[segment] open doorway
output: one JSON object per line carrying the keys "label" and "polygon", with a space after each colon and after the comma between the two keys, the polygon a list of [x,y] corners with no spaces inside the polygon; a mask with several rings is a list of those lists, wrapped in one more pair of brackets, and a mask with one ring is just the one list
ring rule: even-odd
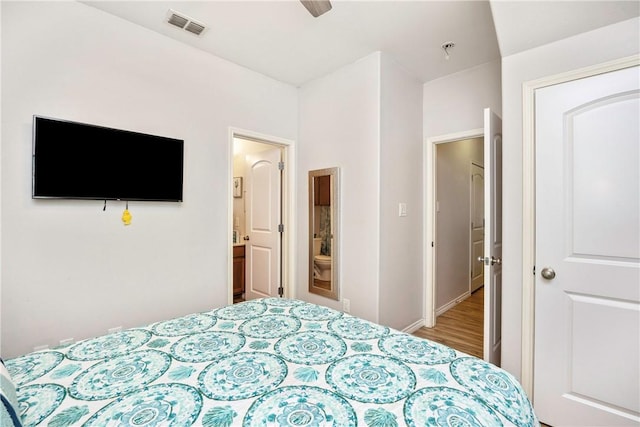
{"label": "open doorway", "polygon": [[435,302],[436,327],[446,327],[447,333],[446,344],[475,356],[482,357],[483,351],[483,327],[484,323],[483,308],[483,263],[477,259],[483,255],[484,235],[484,152],[483,137],[475,137],[440,143],[435,146],[435,210]]}
{"label": "open doorway", "polygon": [[290,141],[243,131],[234,130],[231,135],[230,148],[229,242],[229,303],[236,303],[256,298],[285,296],[292,297],[293,290],[288,286],[289,278],[293,276],[293,264],[289,258],[294,229],[291,212],[293,188],[292,175],[289,170],[293,147]]}
{"label": "open doorway", "polygon": [[[425,314],[424,323],[426,328],[436,328],[436,314],[442,314],[449,304],[455,309],[465,296],[471,294],[473,283],[475,262],[483,263],[483,286],[476,293],[482,291],[482,321],[482,355],[483,359],[499,366],[501,351],[502,237],[502,152],[501,119],[487,107],[484,111],[484,128],[431,138],[425,142],[425,194],[425,247],[426,263],[425,288]],[[457,214],[469,215],[458,236],[439,226],[438,221],[455,211],[450,209],[446,212],[440,199],[448,190],[438,189],[439,172],[447,168],[446,164],[437,161],[438,147],[459,141],[475,139],[481,140],[483,156],[475,161],[467,157],[465,171],[457,174],[457,179],[465,183],[468,193],[451,200]],[[455,291],[437,299],[442,287],[437,282],[442,282],[441,271],[445,263],[458,264],[467,278],[459,280],[468,283],[468,291]],[[472,193],[480,198],[480,181],[475,186],[471,179],[478,170],[474,165],[483,167],[483,178],[484,195],[481,204],[485,207],[481,228],[479,218],[479,212],[472,213],[471,205]],[[473,249],[473,229],[482,230],[484,235],[483,243],[484,249],[481,256],[477,256],[478,247]],[[447,252],[447,242],[458,238],[463,249],[458,252]],[[466,207],[459,205],[466,201],[470,204]]]}
{"label": "open doorway", "polygon": [[484,188],[483,177],[483,137],[478,137],[444,143],[436,145],[436,185],[435,200],[436,250],[435,281],[436,295],[435,302],[436,316],[440,315],[467,297],[483,283],[478,283],[478,270],[482,270],[482,264],[471,256],[480,248],[478,256],[482,255]]}

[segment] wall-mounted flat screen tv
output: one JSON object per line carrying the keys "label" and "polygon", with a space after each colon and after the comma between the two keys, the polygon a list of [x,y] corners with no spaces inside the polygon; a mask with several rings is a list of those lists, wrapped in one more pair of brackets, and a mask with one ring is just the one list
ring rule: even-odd
{"label": "wall-mounted flat screen tv", "polygon": [[184,140],[176,139],[38,116],[33,117],[33,198],[56,198],[112,200],[167,201],[183,201],[183,170]]}

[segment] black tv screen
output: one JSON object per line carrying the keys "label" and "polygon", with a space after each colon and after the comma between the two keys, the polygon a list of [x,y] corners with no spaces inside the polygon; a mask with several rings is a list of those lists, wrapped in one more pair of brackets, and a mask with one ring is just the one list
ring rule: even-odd
{"label": "black tv screen", "polygon": [[183,169],[184,141],[176,139],[38,116],[33,117],[33,198],[58,198],[112,200],[171,201],[183,201]]}

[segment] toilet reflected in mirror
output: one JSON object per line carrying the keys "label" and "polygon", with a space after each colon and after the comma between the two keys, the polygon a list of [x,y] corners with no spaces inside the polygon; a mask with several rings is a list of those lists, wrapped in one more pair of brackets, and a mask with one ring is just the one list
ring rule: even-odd
{"label": "toilet reflected in mirror", "polygon": [[314,276],[318,281],[323,282],[331,282],[331,255],[322,254],[322,239],[315,237],[314,240]]}
{"label": "toilet reflected in mirror", "polygon": [[339,300],[337,267],[338,253],[338,236],[339,172],[338,168],[329,168],[309,172],[309,240],[310,244],[309,259],[309,292],[325,296],[334,299]]}

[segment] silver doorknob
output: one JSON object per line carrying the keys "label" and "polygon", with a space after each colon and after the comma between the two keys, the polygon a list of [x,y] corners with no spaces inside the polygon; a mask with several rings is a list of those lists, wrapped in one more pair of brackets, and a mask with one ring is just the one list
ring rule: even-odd
{"label": "silver doorknob", "polygon": [[554,279],[556,275],[555,271],[551,268],[550,267],[546,267],[541,270],[541,275],[544,279],[549,280],[550,280]]}
{"label": "silver doorknob", "polygon": [[501,258],[497,258],[493,256],[489,257],[478,256],[477,261],[478,261],[485,264],[486,265],[492,265],[496,264],[501,265],[502,261]]}

